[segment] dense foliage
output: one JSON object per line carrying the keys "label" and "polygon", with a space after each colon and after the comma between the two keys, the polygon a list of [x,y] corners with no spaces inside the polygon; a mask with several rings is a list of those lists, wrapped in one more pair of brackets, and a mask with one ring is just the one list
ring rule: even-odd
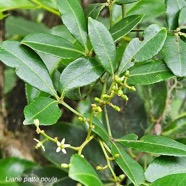
{"label": "dense foliage", "polygon": [[[0,160],[0,183],[5,183],[7,176],[22,179],[13,181],[13,185],[31,184],[29,180],[33,174],[36,178],[49,178],[53,176],[58,179],[40,180],[42,183],[51,181],[53,186],[62,185],[74,185],[80,183],[86,186],[117,185],[133,185],[138,186],[143,185],[158,186],[162,185],[173,186],[177,185],[182,186],[186,185],[186,144],[186,137],[185,133],[186,125],[185,101],[186,51],[185,35],[186,25],[186,0],[180,0],[123,0],[108,0],[103,3],[91,3],[87,8],[83,8],[78,0],[21,0],[17,1],[9,0],[0,0],[0,19],[6,19],[7,39],[0,46],[0,60],[7,66],[15,69],[16,75],[25,82],[25,89],[28,103],[24,110],[24,125],[35,125],[39,139],[35,139],[37,148],[41,148],[43,155],[52,163],[54,167],[41,167],[36,163],[14,158]],[[40,23],[31,21],[19,17],[9,16],[6,12],[15,9],[30,9],[34,16],[39,17],[38,8],[48,11],[62,18],[62,24],[50,29]],[[73,118],[71,123],[64,122],[60,119],[63,114],[63,108],[72,112]],[[73,107],[67,103],[74,100],[77,106]],[[102,13],[108,10],[109,16],[103,18]],[[14,172],[14,166],[21,167]]]}

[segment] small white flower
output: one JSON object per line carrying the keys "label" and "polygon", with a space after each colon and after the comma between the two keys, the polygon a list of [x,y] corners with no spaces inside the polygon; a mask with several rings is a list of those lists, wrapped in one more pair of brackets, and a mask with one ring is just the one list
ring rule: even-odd
{"label": "small white flower", "polygon": [[63,138],[61,142],[57,141],[57,146],[58,146],[56,150],[56,152],[60,152],[61,150],[65,155],[66,153],[65,147],[66,148],[70,146],[70,144],[65,144],[65,138]]}
{"label": "small white flower", "polygon": [[38,142],[35,147],[37,149],[41,147],[43,150],[44,152],[45,150],[45,148],[42,142],[34,138],[35,141]]}

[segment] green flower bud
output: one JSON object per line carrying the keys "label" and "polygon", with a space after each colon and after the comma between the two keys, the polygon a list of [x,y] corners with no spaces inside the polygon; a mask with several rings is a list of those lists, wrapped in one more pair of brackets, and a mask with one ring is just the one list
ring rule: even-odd
{"label": "green flower bud", "polygon": [[82,122],[84,122],[86,119],[82,117],[78,117],[78,120]]}
{"label": "green flower bud", "polygon": [[100,102],[100,99],[97,97],[95,97],[94,100],[98,102]]}
{"label": "green flower bud", "polygon": [[120,175],[119,176],[119,180],[122,181],[124,180],[125,176],[126,175],[122,174]]}
{"label": "green flower bud", "polygon": [[97,112],[102,112],[102,108],[99,106],[97,106]]}
{"label": "green flower bud", "polygon": [[101,171],[102,169],[103,171],[103,167],[101,166],[97,166],[96,169],[97,170]]}
{"label": "green flower bud", "polygon": [[123,92],[120,88],[118,91],[118,94],[116,95],[121,96],[123,95]]}
{"label": "green flower bud", "polygon": [[131,86],[130,89],[132,91],[136,91],[136,88],[133,86]]}
{"label": "green flower bud", "polygon": [[125,95],[120,96],[125,100],[128,101],[130,99]]}
{"label": "green flower bud", "polygon": [[120,155],[119,154],[115,154],[114,157],[116,159],[120,157]]}
{"label": "green flower bud", "polygon": [[129,77],[130,74],[128,70],[125,72],[125,77]]}

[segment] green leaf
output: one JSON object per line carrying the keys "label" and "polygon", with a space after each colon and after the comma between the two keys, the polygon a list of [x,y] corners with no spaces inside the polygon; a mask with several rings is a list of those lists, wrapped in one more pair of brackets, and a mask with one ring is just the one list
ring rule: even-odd
{"label": "green leaf", "polygon": [[38,2],[36,3],[43,6],[40,7],[44,6],[42,7],[49,7],[51,10],[51,8],[57,10],[57,4],[56,0],[46,0],[48,1],[44,0],[31,0],[36,2],[34,3]]}
{"label": "green leaf", "polygon": [[129,68],[136,62],[142,62],[151,58],[157,54],[162,48],[164,44],[167,34],[166,30],[165,28],[161,28],[157,25],[155,24],[153,24],[146,28],[146,29],[144,32],[144,37],[143,41],[141,41],[137,38],[132,39],[130,43],[128,44],[124,53],[123,56],[122,60],[119,67],[118,73],[120,74],[122,73]]}
{"label": "green leaf", "polygon": [[61,37],[71,42],[71,43],[75,43],[76,40],[75,39],[71,34],[65,25],[60,25],[53,27],[51,30],[51,34]]}
{"label": "green leaf", "polygon": [[38,119],[40,121],[40,125],[51,125],[56,123],[60,117],[61,115],[61,111],[58,106],[58,102],[56,100],[46,97],[36,97],[30,104],[25,107],[24,111],[25,119],[23,123],[25,125],[32,124],[34,123],[34,119]]}
{"label": "green leaf", "polygon": [[169,175],[182,173],[186,173],[186,158],[174,157],[161,156],[161,157],[156,158],[148,167],[146,170],[145,175],[147,181],[152,182],[156,181],[156,180],[166,176]]}
{"label": "green leaf", "polygon": [[82,8],[80,4],[77,0],[62,0],[64,1],[58,0],[58,7],[61,14],[63,23],[64,23],[71,33],[79,42],[86,50],[87,48],[87,27],[84,13]]}
{"label": "green leaf", "polygon": [[103,71],[100,64],[93,58],[88,59],[84,58],[79,58],[68,65],[63,71],[60,78],[61,86],[62,90],[62,94],[66,94],[69,90],[80,87],[90,84],[94,82],[102,75]]}
{"label": "green leaf", "polygon": [[186,25],[186,19],[185,21],[186,13],[186,7],[183,7],[180,12],[179,15],[178,21],[179,27],[184,27],[185,29]]}
{"label": "green leaf", "polygon": [[186,50],[186,43],[183,41],[177,36],[173,36],[169,35],[166,40],[163,50],[164,59],[167,65],[176,76],[186,76],[186,54],[185,56]]}
{"label": "green leaf", "polygon": [[30,34],[25,37],[21,42],[22,44],[26,45],[34,50],[38,52],[44,52],[42,53],[50,54],[57,57],[66,58],[76,58],[84,54],[83,52],[79,50],[71,43],[65,39],[61,37],[49,34],[39,33],[33,33],[35,34]]}
{"label": "green leaf", "polygon": [[97,55],[102,65],[105,69],[106,70],[112,74],[114,74],[114,73],[116,66],[116,60],[115,62],[116,54],[116,48],[113,39],[111,35],[105,26],[100,22],[91,18],[89,18],[89,23],[88,28],[89,32],[89,36],[95,52]]}
{"label": "green leaf", "polygon": [[4,93],[7,94],[9,92],[15,87],[17,78],[15,73],[14,69],[10,68],[6,68],[4,72],[4,80],[5,78],[4,87]]}
{"label": "green leaf", "polygon": [[115,3],[118,4],[126,4],[133,3],[138,1],[140,0],[116,0]]}
{"label": "green leaf", "polygon": [[17,17],[9,16],[5,21],[6,37],[10,37],[16,35],[20,36],[24,36],[28,34],[36,32],[49,33],[50,30],[43,24],[34,22],[23,18],[21,17]]}
{"label": "green leaf", "polygon": [[116,162],[125,174],[135,186],[138,186],[144,183],[145,179],[144,172],[141,166],[133,159],[128,155],[122,147],[113,143],[111,151],[113,156],[116,154],[119,154],[119,157],[115,159]]}
{"label": "green leaf", "polygon": [[164,129],[163,134],[164,135],[168,136],[172,136],[179,133],[180,135],[180,133],[184,133],[186,128],[186,113],[183,113],[170,123],[167,128]]}
{"label": "green leaf", "polygon": [[159,179],[150,185],[151,186],[164,186],[162,185],[167,186],[165,185],[170,186],[176,186],[174,185],[179,186],[185,186],[186,180],[186,174],[174,174],[172,175],[166,176],[160,179]]}
{"label": "green leaf", "polygon": [[143,136],[140,140],[132,140],[122,139],[118,139],[115,141],[119,142],[124,145],[124,146],[133,148],[143,152],[155,153],[157,154],[173,156],[186,156],[186,145],[185,145],[174,140],[166,137],[161,136],[145,135],[147,136]]}
{"label": "green leaf", "polygon": [[162,61],[153,61],[149,62],[140,64],[136,64],[135,66],[130,69],[130,75],[128,81],[129,84],[132,84],[137,85],[135,84],[142,85],[146,85],[155,83],[169,79],[173,77],[174,77],[174,75],[167,67]]}
{"label": "green leaf", "polygon": [[[94,128],[92,130],[100,137],[106,142],[110,141],[110,138],[104,126],[101,122],[97,117],[93,117],[92,120],[92,124],[93,122]],[[91,118],[91,114],[90,113],[86,113],[82,115],[86,118]]]}
{"label": "green leaf", "polygon": [[178,26],[178,18],[180,10],[185,6],[186,6],[186,4],[185,0],[166,0],[166,7],[167,21],[169,29],[169,30],[173,30],[177,28]]}
{"label": "green leaf", "polygon": [[114,26],[110,28],[110,32],[115,42],[119,40],[122,37],[130,32],[142,19],[144,15],[131,15],[133,16],[129,16],[124,18],[115,24]]}
{"label": "green leaf", "polygon": [[[12,184],[13,186],[17,185],[16,182],[17,181],[22,181],[22,177],[21,176],[24,171],[33,167],[37,165],[33,162],[29,162],[31,161],[24,160],[17,158],[8,158],[6,159],[0,160],[0,185],[9,185],[9,182],[13,182]],[[14,181],[10,181],[11,179],[12,178],[16,178],[19,180]]]}
{"label": "green leaf", "polygon": [[3,1],[5,0],[0,0],[0,12],[6,11],[9,10],[18,9],[18,8],[20,9],[33,8],[36,6],[28,0],[18,0],[20,1],[9,0]]}
{"label": "green leaf", "polygon": [[28,103],[32,102],[36,97],[42,96],[46,97],[50,95],[46,94],[48,93],[42,92],[34,87],[27,83],[26,82],[25,88],[25,92],[27,100]]}
{"label": "green leaf", "polygon": [[[164,14],[165,10],[165,2],[162,0],[142,0],[137,2],[133,4],[131,4],[130,3],[129,8],[127,8],[127,16],[131,15],[140,14],[145,14],[143,21],[147,21],[151,23],[152,23],[154,19],[154,23],[160,15]],[[153,2],[153,7],[152,5]]]}
{"label": "green leaf", "polygon": [[69,176],[74,180],[78,181],[84,185],[87,186],[103,186],[103,184],[99,178],[95,171],[91,166],[85,159],[78,155],[73,155],[71,159],[70,164]]}
{"label": "green leaf", "polygon": [[26,47],[24,46],[20,46],[19,42],[11,41],[5,41],[0,47],[0,60],[8,66],[13,67],[11,68],[16,68],[16,74],[22,79],[31,85],[35,87],[44,92],[48,93],[52,95],[57,96],[57,94],[54,88],[49,74],[45,66],[39,56],[35,53]]}
{"label": "green leaf", "polygon": [[86,10],[85,14],[86,12],[86,17],[90,17],[94,19],[97,19],[100,13],[106,5],[104,4],[106,3],[93,3],[95,4],[90,4]]}

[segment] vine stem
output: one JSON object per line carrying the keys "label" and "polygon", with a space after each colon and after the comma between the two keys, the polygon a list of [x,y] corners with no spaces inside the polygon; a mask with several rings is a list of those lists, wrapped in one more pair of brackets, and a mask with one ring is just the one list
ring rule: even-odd
{"label": "vine stem", "polygon": [[123,19],[126,15],[126,5],[124,4],[122,4],[122,17]]}
{"label": "vine stem", "polygon": [[99,142],[99,143],[105,156],[107,163],[108,167],[110,170],[113,176],[115,181],[117,182],[117,177],[112,168],[110,162],[110,158],[107,153],[103,143],[100,139]]}
{"label": "vine stem", "polygon": [[85,138],[87,139],[82,143],[80,147],[78,147],[79,151],[78,149],[78,155],[81,155],[83,148],[96,136],[94,135],[90,136],[89,138]]}
{"label": "vine stem", "polygon": [[40,2],[37,0],[31,0],[32,2],[38,5],[44,9],[58,16],[60,16],[60,13],[57,11],[49,7],[44,5]]}
{"label": "vine stem", "polygon": [[58,102],[60,103],[65,107],[78,116],[82,117],[82,114],[77,111],[70,106],[66,103],[63,101]]}
{"label": "vine stem", "polygon": [[103,106],[104,109],[104,113],[106,121],[106,124],[109,136],[113,137],[112,136],[109,120],[107,110],[106,105]]}
{"label": "vine stem", "polygon": [[110,27],[114,26],[113,25],[113,6],[110,2],[109,8],[110,20]]}

